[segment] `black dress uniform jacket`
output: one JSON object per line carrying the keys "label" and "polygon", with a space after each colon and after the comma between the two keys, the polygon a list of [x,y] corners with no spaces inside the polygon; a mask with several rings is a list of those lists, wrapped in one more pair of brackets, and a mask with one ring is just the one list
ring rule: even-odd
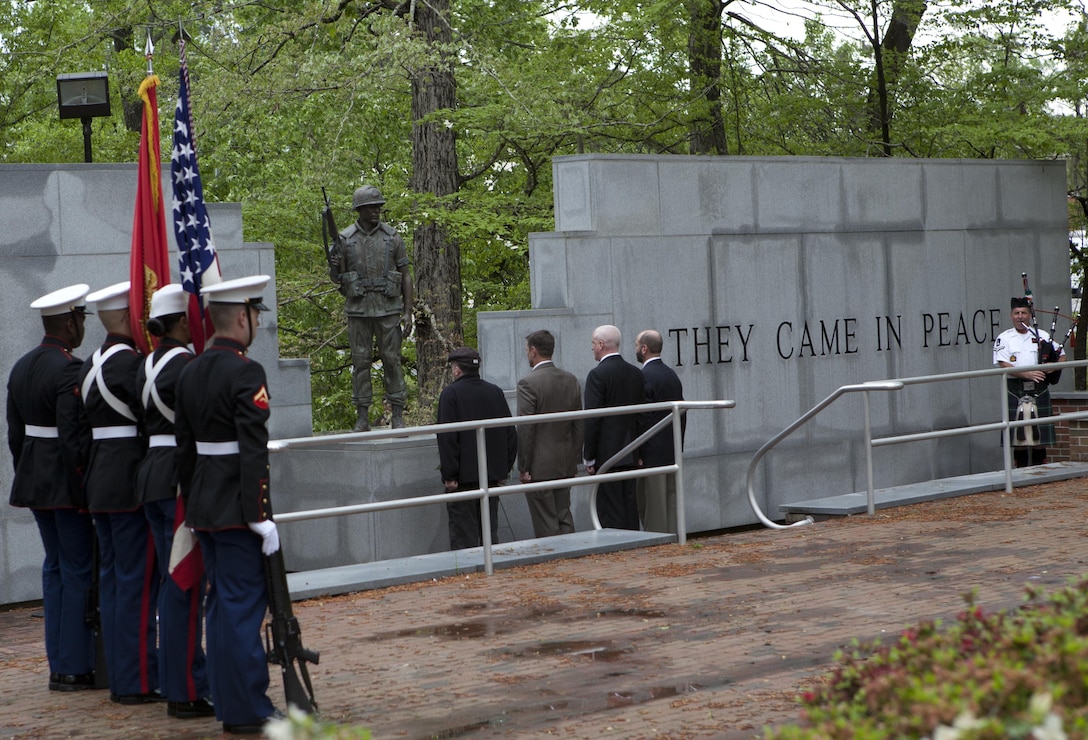
{"label": "black dress uniform jacket", "polygon": [[[177,465],[188,526],[202,531],[244,527],[249,523],[267,520],[272,517],[269,486],[268,443],[269,396],[263,367],[245,356],[245,346],[231,339],[216,338],[213,345],[183,368],[176,390]],[[237,442],[238,453],[212,455],[198,454],[197,442],[225,443]]]}
{"label": "black dress uniform jacket", "polygon": [[[146,440],[138,432],[135,436],[95,439],[90,442],[90,453],[85,476],[89,510],[93,513],[124,512],[134,511],[143,506],[136,493],[136,471],[146,452]],[[136,349],[133,339],[109,333],[100,350],[103,354],[116,344],[124,347],[103,362],[100,381],[128,412],[124,413],[112,407],[103,394],[98,383],[92,383],[83,398],[87,418],[93,434],[95,429],[137,426],[142,413],[135,377],[143,357]],[[93,359],[84,363],[80,375],[80,387],[94,368]]]}
{"label": "black dress uniform jacket", "polygon": [[[57,337],[45,336],[40,345],[16,361],[9,377],[6,413],[9,448],[13,457],[15,472],[10,498],[10,505],[45,509],[58,508],[85,508],[81,466],[87,455],[86,437],[82,428],[83,418],[78,382],[82,361],[73,355],[67,343]],[[26,425],[57,429],[57,438],[26,435]]]}
{"label": "black dress uniform jacket", "polygon": [[[149,447],[137,473],[137,490],[140,500],[144,503],[174,498],[177,492],[178,478],[176,463],[176,446],[163,445]],[[176,386],[182,370],[195,356],[179,341],[171,337],[164,337],[150,359],[155,369],[154,388],[159,400],[170,411],[176,408]],[[144,411],[144,426],[150,443],[152,437],[158,435],[173,437],[175,432],[174,421],[166,417],[155,401],[153,396],[149,396]],[[140,365],[137,375],[137,388],[143,401],[147,379],[147,358]],[[161,364],[168,353],[173,353],[168,360]]]}

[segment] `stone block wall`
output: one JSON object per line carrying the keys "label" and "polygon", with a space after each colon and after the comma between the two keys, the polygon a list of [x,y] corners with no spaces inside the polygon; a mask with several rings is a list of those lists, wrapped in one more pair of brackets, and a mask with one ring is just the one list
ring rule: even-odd
{"label": "stone block wall", "polygon": [[[556,231],[529,237],[532,310],[479,314],[478,323],[484,376],[510,390],[525,371],[524,335],[544,327],[557,334],[557,363],[584,379],[593,364],[589,338],[595,325],[616,324],[623,333],[623,355],[633,362],[633,340],[640,329],[657,328],[665,337],[664,361],[678,371],[688,399],[735,399],[734,411],[690,414],[686,453],[687,521],[692,532],[754,523],[745,493],[746,468],[755,450],[843,384],[991,367],[992,340],[1009,324],[1009,298],[1021,290],[1021,273],[1028,273],[1039,305],[1066,305],[1069,300],[1065,171],[1063,162],[627,155],[576,155],[553,160]],[[781,503],[865,488],[865,452],[861,437],[861,398],[843,398],[771,453],[757,470],[757,495],[764,510],[773,514]],[[873,435],[884,436],[999,420],[993,389],[982,383],[920,385],[872,397]],[[974,435],[876,450],[875,483],[880,487],[999,468],[1001,448]]]}
{"label": "stone block wall", "polygon": [[[39,315],[28,308],[33,299],[68,284],[87,283],[94,290],[128,279],[137,166],[110,164],[76,164],[72,165],[0,165],[0,307],[6,320],[0,324],[0,375],[5,382],[15,361],[39,342],[43,333]],[[310,436],[312,425],[308,359],[279,359],[274,281],[264,301],[272,310],[264,315],[250,354],[266,368],[272,407],[270,433],[275,437]],[[0,604],[41,598],[42,548],[31,512],[5,505],[13,474],[10,454],[0,455],[0,486],[5,504],[0,507]],[[243,241],[241,204],[209,203],[209,214],[224,277],[263,273],[276,276],[273,244]],[[89,316],[83,345],[75,353],[86,358],[106,338],[101,323]],[[176,247],[169,227],[173,280],[177,280]],[[164,168],[164,192],[169,193],[169,168]]]}

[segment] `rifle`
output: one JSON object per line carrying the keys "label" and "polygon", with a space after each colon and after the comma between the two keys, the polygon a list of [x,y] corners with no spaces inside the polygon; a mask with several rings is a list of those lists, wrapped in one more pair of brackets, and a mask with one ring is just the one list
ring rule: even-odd
{"label": "rifle", "polygon": [[305,648],[302,644],[299,624],[293,613],[282,551],[281,549],[265,557],[266,573],[270,605],[270,620],[266,625],[266,646],[268,663],[280,665],[283,680],[286,702],[308,715],[318,709],[306,663],[319,664],[319,653]]}
{"label": "rifle", "polygon": [[109,687],[106,651],[100,613],[99,597],[100,557],[97,535],[92,529],[92,581],[86,592],[86,598],[84,620],[85,624],[91,627],[95,642],[95,649],[96,659],[94,672],[95,678],[94,689],[104,689]]}
{"label": "rifle", "polygon": [[[329,199],[325,190],[322,186],[322,194],[324,201],[324,207],[321,218],[322,222],[322,231],[325,254],[331,272],[338,274],[343,270],[340,261],[340,240],[339,231],[336,226]],[[330,244],[330,235],[333,240]]]}

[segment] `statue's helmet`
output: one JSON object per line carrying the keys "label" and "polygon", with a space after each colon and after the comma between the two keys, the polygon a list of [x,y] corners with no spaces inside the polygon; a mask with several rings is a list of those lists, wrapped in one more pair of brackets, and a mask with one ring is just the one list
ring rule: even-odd
{"label": "statue's helmet", "polygon": [[352,208],[357,209],[363,206],[372,205],[376,204],[380,205],[386,202],[382,195],[381,191],[375,186],[367,184],[360,187],[353,192]]}

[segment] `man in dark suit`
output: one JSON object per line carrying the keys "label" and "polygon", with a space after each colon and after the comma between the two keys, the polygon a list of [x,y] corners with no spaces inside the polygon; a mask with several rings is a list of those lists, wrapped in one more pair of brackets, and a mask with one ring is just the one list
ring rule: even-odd
{"label": "man in dark suit", "polygon": [[[450,352],[448,359],[454,381],[440,393],[437,420],[440,424],[511,416],[502,389],[482,379],[479,374],[481,357],[473,348],[463,347]],[[466,491],[480,488],[476,435],[474,429],[455,432],[438,433],[437,437],[440,459],[440,469],[446,492]],[[518,441],[514,426],[492,428],[485,431],[488,486],[499,486],[508,476],[516,461]],[[482,545],[481,507],[478,500],[447,503],[451,549],[456,550]],[[489,497],[490,525],[492,543],[498,543],[498,497]]]}
{"label": "man in dark suit", "polygon": [[[644,379],[639,369],[628,363],[620,355],[621,334],[617,326],[605,325],[595,328],[592,337],[592,349],[598,364],[587,376],[584,409],[624,406],[645,403]],[[641,430],[640,413],[588,418],[585,423],[583,454],[587,473],[594,475],[598,468],[637,437]],[[602,527],[639,530],[639,520],[636,502],[634,479],[600,484],[597,496],[597,513]],[[634,468],[638,458],[635,450],[625,456],[607,472]]]}
{"label": "man in dark suit", "polygon": [[[683,400],[683,386],[676,373],[662,362],[660,357],[663,343],[660,333],[654,330],[644,330],[636,338],[636,359],[643,364],[642,370],[645,381],[646,403]],[[636,493],[639,515],[644,529],[648,531],[676,533],[676,484],[674,475],[667,474],[637,479]],[[642,466],[651,467],[675,464],[673,429],[669,426],[661,430],[642,446]],[[646,413],[643,427],[647,429],[669,414],[664,411]],[[681,435],[686,431],[686,416],[681,417]]]}
{"label": "man in dark suit", "polygon": [[[555,366],[552,360],[555,344],[555,337],[548,330],[538,330],[526,336],[526,350],[531,372],[519,380],[517,386],[517,412],[519,416],[581,410],[581,384],[574,375]],[[518,427],[520,482],[526,483],[572,477],[576,475],[582,443],[582,421],[574,419],[567,421],[542,424],[523,424]],[[575,532],[570,506],[570,486],[525,493],[536,538]]]}
{"label": "man in dark suit", "polygon": [[84,338],[86,283],[55,290],[31,303],[31,308],[40,311],[44,335],[39,345],[19,359],[12,368],[7,389],[6,413],[9,448],[13,458],[14,472],[9,503],[13,506],[30,508],[37,524],[45,554],[42,565],[45,647],[50,673],[48,688],[54,691],[74,691],[95,688],[95,642],[92,627],[85,622],[87,598],[93,583],[93,530],[83,490],[82,465],[86,455],[78,378],[83,362],[72,354]]}
{"label": "man in dark suit", "polygon": [[111,700],[128,705],[160,701],[155,610],[159,579],[151,532],[136,487],[136,472],[147,448],[141,421],[142,411],[136,377],[143,358],[137,351],[129,318],[129,281],[124,281],[87,295],[107,333],[104,344],[85,362],[80,375],[80,391],[90,428],[90,452],[85,481],[89,510],[93,516],[99,547],[99,598]]}

